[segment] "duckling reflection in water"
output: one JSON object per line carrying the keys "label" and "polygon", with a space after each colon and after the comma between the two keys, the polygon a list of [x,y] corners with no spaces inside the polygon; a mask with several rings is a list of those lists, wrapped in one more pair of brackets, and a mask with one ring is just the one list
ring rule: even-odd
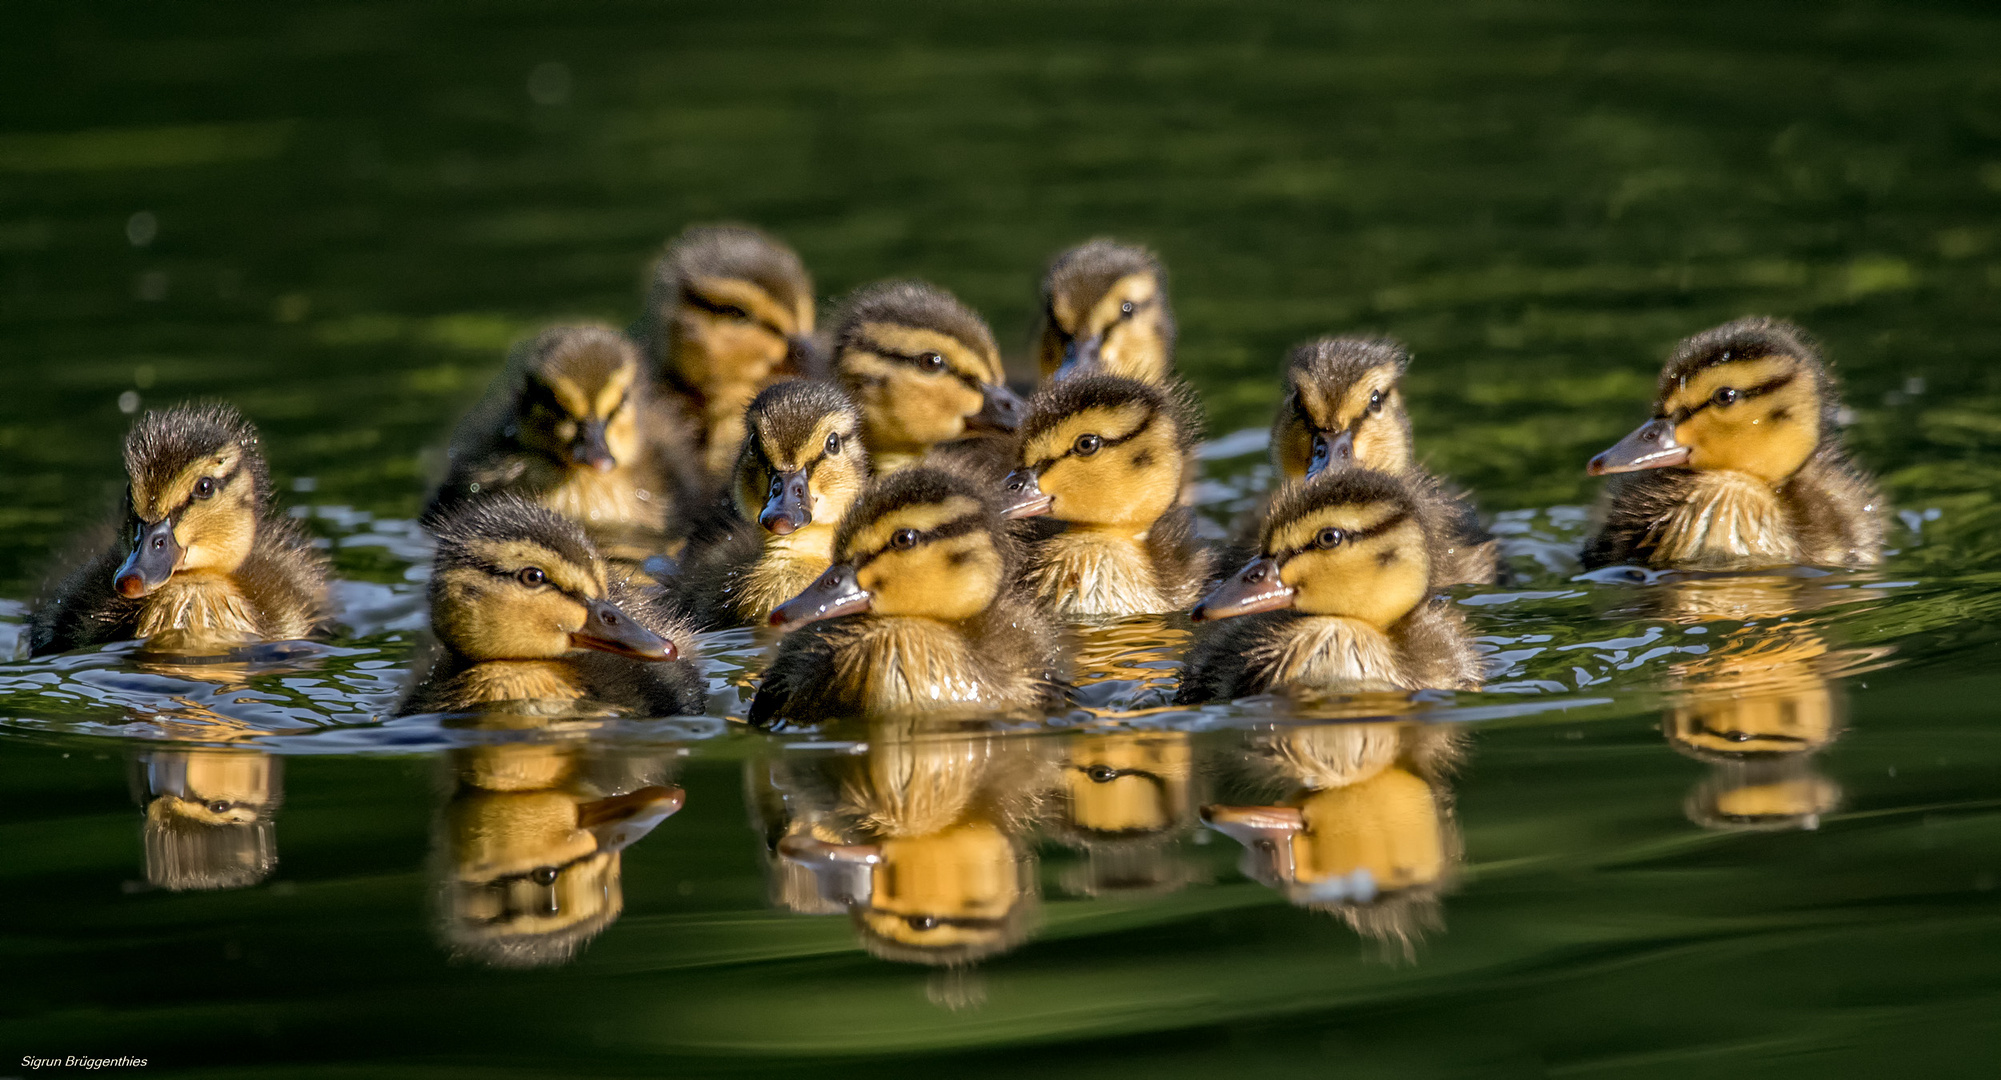
{"label": "duckling reflection in water", "polygon": [[32,656],[140,637],[158,652],[213,653],[252,643],[303,638],[321,629],[328,613],[327,564],[295,522],[271,514],[271,486],[256,429],[232,407],[210,403],[149,412],[137,421],[125,440],[124,457],[129,480],[118,538],[105,543],[59,583],[31,617],[28,632]]}
{"label": "duckling reflection in water", "polygon": [[1738,570],[1798,564],[1863,568],[1881,561],[1884,502],[1873,481],[1849,461],[1842,444],[1836,383],[1802,330],[1769,318],[1750,318],[1720,326],[1681,342],[1662,371],[1652,419],[1589,463],[1591,475],[1615,474],[1595,511],[1600,524],[1582,552],[1586,568],[1623,563],[1697,570]]}
{"label": "duckling reflection in water", "polygon": [[1200,428],[1193,403],[1184,393],[1117,376],[1081,375],[1047,386],[1032,398],[1021,432],[1016,468],[1003,482],[1008,519],[1034,519],[1026,576],[1041,601],[1062,617],[1159,613],[1185,608],[1196,600],[1213,577],[1214,555],[1195,535],[1193,510],[1176,504]]}
{"label": "duckling reflection in water", "polygon": [[1084,852],[1084,864],[1066,881],[1073,890],[1087,895],[1154,894],[1176,891],[1196,877],[1196,871],[1182,856],[1177,842],[1194,826],[1197,797],[1192,744],[1186,732],[1116,730],[1075,735],[1061,742],[1058,781],[1050,814],[1051,830],[1057,839]]}
{"label": "duckling reflection in water", "polygon": [[707,628],[766,624],[776,606],[802,591],[831,565],[836,526],[871,475],[867,455],[860,438],[861,414],[836,386],[796,379],[765,389],[751,404],[746,415],[747,433],[738,457],[732,493],[734,514],[692,539],[684,558],[679,597],[698,625]]}
{"label": "duckling reflection in water", "polygon": [[863,436],[876,471],[886,474],[915,463],[936,448],[947,458],[977,472],[1005,473],[1012,446],[1004,436],[1018,426],[1022,403],[1007,387],[998,347],[984,320],[944,290],[919,282],[887,282],[864,288],[845,301],[833,322],[834,376],[863,412]]}
{"label": "duckling reflection in water", "polygon": [[[657,767],[634,769],[623,754],[589,754],[577,743],[513,742],[452,752],[453,787],[444,811],[438,863],[445,940],[454,954],[498,967],[543,967],[569,962],[586,942],[609,926],[622,913],[622,849],[641,839],[684,805],[683,789],[659,781]],[[551,722],[547,718],[485,713],[462,725],[488,730],[541,728]]]}
{"label": "duckling reflection in water", "polygon": [[468,710],[499,701],[541,701],[567,710],[588,701],[649,715],[698,714],[706,704],[705,682],[682,655],[692,649],[693,634],[621,582],[608,581],[603,561],[575,522],[518,497],[497,496],[468,503],[429,522],[438,543],[429,589],[435,654],[399,710],[403,714]]}
{"label": "duckling reflection in water", "polygon": [[1062,253],[1050,264],[1042,285],[1042,323],[1037,348],[1041,376],[1046,380],[1102,372],[1160,385],[1172,379],[1176,328],[1167,293],[1165,272],[1158,259],[1145,248],[1098,238]]}
{"label": "duckling reflection in water", "polygon": [[580,522],[617,555],[637,563],[677,539],[706,479],[694,468],[686,436],[674,417],[654,401],[637,351],[627,339],[608,327],[585,325],[551,328],[516,350],[484,400],[465,418],[452,440],[450,473],[433,497],[430,516],[474,499],[500,494],[518,494]]}
{"label": "duckling reflection in water", "polygon": [[823,901],[850,912],[864,948],[884,959],[931,965],[964,965],[1018,947],[1032,930],[1039,901],[1033,849],[1025,839],[1042,785],[1040,764],[1028,740],[953,730],[939,723],[909,716],[870,722],[867,754],[836,759],[838,812],[789,827],[777,846],[778,857],[811,873]]}
{"label": "duckling reflection in water", "polygon": [[1275,419],[1271,440],[1272,461],[1285,482],[1299,481],[1330,469],[1364,468],[1400,477],[1436,542],[1434,572],[1441,586],[1494,583],[1498,572],[1498,541],[1480,526],[1468,496],[1451,489],[1415,461],[1411,425],[1401,392],[1401,379],[1411,360],[1406,347],[1393,339],[1322,338],[1295,347],[1288,359],[1285,377],[1286,392]]}
{"label": "duckling reflection in water", "polygon": [[772,612],[772,624],[791,627],[765,671],[749,710],[749,722],[764,727],[783,719],[798,723],[899,712],[992,711],[1038,713],[1061,706],[1064,697],[1055,677],[1055,632],[1019,589],[1021,556],[982,484],[953,471],[915,467],[875,480],[841,522],[834,544],[835,563],[813,585]]}
{"label": "duckling reflection in water", "polygon": [[145,809],[143,832],[147,881],[172,891],[246,888],[263,882],[277,865],[274,816],[282,800],[282,774],[278,760],[270,754],[244,749],[205,748],[153,751],[136,758],[135,791]]}
{"label": "duckling reflection in water", "polygon": [[1474,688],[1482,675],[1464,619],[1448,601],[1436,597],[1439,541],[1408,483],[1395,477],[1365,470],[1328,471],[1278,492],[1263,527],[1260,555],[1206,597],[1191,614],[1204,625],[1186,662],[1179,701],[1193,704],[1275,691],[1349,693],[1398,690]]}
{"label": "duckling reflection in water", "polygon": [[1405,959],[1414,957],[1414,942],[1442,925],[1441,901],[1463,856],[1446,780],[1464,754],[1464,733],[1446,726],[1405,722],[1352,722],[1278,728],[1254,739],[1249,756],[1254,769],[1293,787],[1290,795],[1277,806],[1210,805],[1201,811],[1207,824],[1245,845],[1245,874],[1282,892],[1295,905],[1335,913],[1365,937],[1401,946]]}
{"label": "duckling reflection in water", "polygon": [[697,458],[709,477],[725,478],[743,434],[743,410],[760,390],[782,379],[823,374],[813,336],[815,315],[812,281],[798,255],[780,241],[757,229],[740,225],[692,226],[673,241],[654,268],[644,315],[636,332],[656,374],[660,395],[675,406],[683,425],[696,434]]}

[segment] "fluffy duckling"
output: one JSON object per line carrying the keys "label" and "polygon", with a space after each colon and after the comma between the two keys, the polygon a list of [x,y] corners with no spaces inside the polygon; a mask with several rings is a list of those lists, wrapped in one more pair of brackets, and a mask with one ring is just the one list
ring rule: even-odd
{"label": "fluffy duckling", "polygon": [[582,325],[549,328],[517,351],[485,400],[463,421],[452,442],[450,474],[433,497],[431,513],[483,495],[518,493],[583,524],[604,542],[632,543],[635,562],[678,531],[705,481],[694,468],[683,431],[670,412],[656,405],[637,351],[629,341],[608,326]]}
{"label": "fluffy duckling", "polygon": [[1119,376],[1087,373],[1047,385],[1032,398],[1020,434],[1017,468],[1005,480],[1006,518],[1038,518],[1049,523],[1031,545],[1026,577],[1038,597],[1062,617],[1161,613],[1185,608],[1195,601],[1212,578],[1215,556],[1195,535],[1193,510],[1176,504],[1186,478],[1189,452],[1199,437],[1199,419],[1186,394]]}
{"label": "fluffy duckling", "polygon": [[692,539],[683,560],[680,593],[684,607],[703,628],[765,624],[777,605],[798,594],[831,565],[836,525],[870,477],[868,457],[860,437],[861,413],[836,386],[795,379],[769,387],[754,399],[746,414],[747,431],[737,461],[732,492],[732,513],[722,525]]}
{"label": "fluffy duckling", "polygon": [[636,331],[651,362],[663,397],[679,405],[685,422],[699,434],[697,451],[710,476],[726,477],[743,432],[743,409],[762,388],[779,379],[821,374],[812,337],[814,329],[813,283],[796,252],[760,230],[740,225],[693,226],[675,239],[653,269],[646,310]]}
{"label": "fluffy duckling", "polygon": [[1022,403],[1006,386],[998,348],[984,320],[941,288],[918,282],[886,282],[863,289],[847,300],[835,321],[833,365],[836,378],[862,410],[864,439],[877,472],[888,473],[914,463],[936,447],[950,446],[953,457],[976,469],[990,458],[1000,474],[1006,443],[990,436],[1011,432],[1018,426]]}
{"label": "fluffy duckling", "polygon": [[760,681],[748,719],[761,727],[783,718],[805,724],[836,717],[975,707],[985,710],[1035,711],[1055,707],[1063,698],[1051,674],[1055,661],[1054,632],[1015,588],[1022,556],[979,482],[958,473],[929,467],[914,467],[874,481],[844,518],[836,534],[833,565],[814,584],[772,612],[772,624],[792,627]]}
{"label": "fluffy duckling", "polygon": [[705,685],[690,662],[676,659],[691,647],[691,634],[649,607],[622,582],[608,582],[603,561],[575,522],[518,497],[502,496],[468,503],[427,523],[438,541],[430,584],[431,623],[438,649],[425,677],[406,698],[401,713],[464,711],[502,701],[594,702],[652,715],[699,714],[706,702]]}
{"label": "fluffy duckling", "polygon": [[1591,475],[1620,474],[1608,485],[1598,508],[1599,527],[1581,554],[1586,568],[1624,563],[1697,570],[1736,570],[1797,564],[1848,567],[1874,566],[1881,559],[1884,502],[1872,479],[1850,462],[1840,440],[1836,383],[1803,330],[1771,318],[1745,318],[1693,336],[1680,343],[1661,373],[1652,419],[1589,462]]}
{"label": "fluffy duckling", "polygon": [[156,652],[191,652],[306,637],[319,628],[328,614],[327,564],[295,522],[272,515],[270,484],[256,429],[233,407],[210,403],[149,412],[137,421],[125,440],[124,459],[129,481],[119,534],[63,580],[30,618],[30,653],[39,655],[136,637],[145,638]]}
{"label": "fluffy duckling", "polygon": [[1403,344],[1393,340],[1328,337],[1297,345],[1288,358],[1285,395],[1276,417],[1270,443],[1274,464],[1284,480],[1295,481],[1329,469],[1360,467],[1403,477],[1443,545],[1436,568],[1442,585],[1493,583],[1498,572],[1498,542],[1481,528],[1470,502],[1414,462],[1411,426],[1401,393],[1401,379],[1411,359]]}
{"label": "fluffy duckling", "polygon": [[1042,283],[1043,320],[1037,347],[1041,375],[1046,380],[1095,371],[1156,383],[1167,382],[1172,375],[1176,326],[1168,300],[1165,271],[1154,254],[1144,248],[1098,238],[1060,254],[1051,264]]}
{"label": "fluffy duckling", "polygon": [[1278,492],[1262,531],[1261,554],[1203,599],[1191,614],[1197,622],[1209,622],[1187,658],[1179,700],[1189,704],[1291,689],[1341,693],[1472,688],[1481,672],[1464,621],[1450,603],[1435,599],[1438,541],[1409,482],[1383,473],[1356,469],[1329,471]]}

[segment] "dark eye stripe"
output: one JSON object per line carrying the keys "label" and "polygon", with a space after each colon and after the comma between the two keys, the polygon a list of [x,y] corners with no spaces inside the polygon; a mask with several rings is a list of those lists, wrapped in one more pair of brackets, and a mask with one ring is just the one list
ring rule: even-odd
{"label": "dark eye stripe", "polygon": [[[1409,519],[1410,515],[1408,511],[1399,511],[1376,525],[1364,530],[1354,531],[1344,530],[1343,546],[1376,537],[1392,529]],[[1275,554],[1273,558],[1281,564],[1307,551],[1318,549],[1317,534],[1313,542]]]}
{"label": "dark eye stripe", "polygon": [[[968,516],[953,520],[928,531],[919,531],[917,540],[912,549],[918,546],[975,532],[982,526],[977,518]],[[848,561],[858,570],[864,567],[886,552],[894,546],[886,543],[863,556]]]}
{"label": "dark eye stripe", "polygon": [[[1096,454],[1133,440],[1148,431],[1156,418],[1156,414],[1149,412],[1141,424],[1132,431],[1121,437],[1113,438],[1100,436],[1101,441]],[[1057,461],[1073,455],[1075,440],[1061,453],[1030,464],[1028,467],[1039,476]]]}
{"label": "dark eye stripe", "polygon": [[[1750,388],[1738,391],[1737,401],[1741,402],[1772,393],[1788,385],[1796,379],[1798,372],[1786,374]],[[1693,406],[1680,410],[1666,418],[1678,426],[1714,403],[1712,396]]]}
{"label": "dark eye stripe", "polygon": [[[855,346],[867,352],[923,370],[919,355],[898,352],[866,338],[855,340]],[[938,355],[944,359],[945,367],[941,373],[952,375],[974,390],[982,390],[987,384],[985,379],[958,371],[952,364],[949,356],[939,350]]]}

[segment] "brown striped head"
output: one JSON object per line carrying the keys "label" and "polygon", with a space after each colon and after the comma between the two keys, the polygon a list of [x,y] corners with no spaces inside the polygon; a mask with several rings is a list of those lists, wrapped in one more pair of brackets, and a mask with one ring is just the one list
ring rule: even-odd
{"label": "brown striped head", "polygon": [[269,499],[269,481],[255,428],[232,406],[208,403],[149,412],[136,421],[125,442],[124,457],[128,477],[126,529],[132,548],[114,575],[114,587],[126,598],[139,598],[162,586],[173,574],[191,572],[232,573],[242,565],[254,545],[258,522]]}
{"label": "brown striped head", "polygon": [[734,397],[737,409],[771,379],[812,373],[813,284],[799,256],[783,243],[759,230],[743,225],[692,226],[674,240],[654,267],[642,334],[661,379],[704,401]]}
{"label": "brown striped head", "polygon": [[1099,238],[1062,253],[1051,263],[1042,285],[1043,320],[1037,348],[1043,379],[1098,372],[1159,384],[1172,374],[1176,326],[1168,300],[1166,274],[1157,257],[1147,249]]}
{"label": "brown striped head", "polygon": [[1401,392],[1401,379],[1411,358],[1403,345],[1393,339],[1322,338],[1296,347],[1288,357],[1285,394],[1275,422],[1270,445],[1274,463],[1283,477],[1293,481],[1329,469],[1357,467],[1401,475],[1412,465],[1412,436]]}
{"label": "brown striped head", "polygon": [[1120,526],[1143,531],[1175,505],[1182,488],[1188,453],[1200,435],[1193,402],[1167,388],[1108,374],[1085,374],[1046,385],[1031,399],[1021,431],[1017,469],[1007,477],[1005,515],[1012,518],[1046,514],[1058,520],[1085,525]]}
{"label": "brown striped head", "polygon": [[642,449],[641,408],[649,389],[642,375],[640,356],[629,340],[613,329],[595,324],[549,328],[528,343],[516,359],[515,406],[510,426],[517,441],[568,469],[582,471],[611,471],[636,460]]}
{"label": "brown striped head", "polygon": [[833,363],[836,379],[863,410],[865,440],[873,455],[914,454],[979,429],[1012,431],[1018,424],[1022,402],[1006,387],[999,351],[989,328],[979,316],[942,289],[919,282],[887,282],[865,288],[846,301],[835,322]]}
{"label": "brown striped head", "polygon": [[859,494],[870,475],[868,456],[861,439],[861,413],[839,388],[823,381],[792,380],[769,387],[755,398],[746,412],[746,435],[738,456],[733,489],[738,509],[746,520],[755,521],[770,534],[785,535],[817,523],[831,530]]}

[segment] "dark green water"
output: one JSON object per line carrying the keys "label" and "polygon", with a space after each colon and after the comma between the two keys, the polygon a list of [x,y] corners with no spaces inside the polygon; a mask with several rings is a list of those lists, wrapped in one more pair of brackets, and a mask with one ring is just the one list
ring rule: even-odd
{"label": "dark green water", "polygon": [[[30,1055],[142,1055],[154,1070],[226,1075],[1108,1074],[1987,1074],[2001,1035],[2001,646],[2001,366],[2001,21],[1979,4],[1365,4],[1338,5],[545,5],[17,6],[0,53],[0,580],[10,635],[48,562],[116,501],[121,405],[226,396],[262,425],[280,487],[333,547],[349,630],[320,656],[229,684],[140,670],[120,651],[0,666],[2,1074]],[[1395,332],[1418,354],[1408,385],[1422,453],[1496,512],[1523,584],[1461,596],[1497,670],[1487,691],[1421,702],[1423,721],[1461,734],[1464,761],[1431,785],[1449,864],[1409,954],[1243,875],[1236,843],[1188,823],[1143,861],[1156,887],[1106,891],[1093,859],[1046,821],[1014,832],[1040,904],[1021,947],[953,976],[871,957],[843,917],[778,910],[764,860],[772,779],[838,773],[859,746],[778,744],[721,721],[756,650],[742,635],[711,642],[717,718],[531,733],[518,741],[588,787],[677,784],[686,805],[622,852],[622,913],[564,966],[510,972],[451,955],[438,912],[462,782],[501,736],[422,720],[381,724],[422,623],[414,515],[445,433],[515,337],[557,317],[631,318],[645,260],[684,223],[754,220],[796,244],[828,297],[884,275],[922,275],[957,291],[1025,354],[1038,270],[1051,251],[1100,232],[1153,244],[1171,267],[1185,367],[1217,433],[1204,509],[1220,523],[1263,483],[1260,442],[1286,345],[1329,330]],[[1797,318],[1823,339],[1855,413],[1848,439],[1903,514],[1881,572],[1761,583],[1722,601],[1673,585],[1578,579],[1566,555],[1592,491],[1581,463],[1639,421],[1658,361],[1677,337],[1751,311]],[[178,892],[149,885],[142,774],[224,746],[277,776],[263,851],[277,866],[253,888]],[[1186,746],[1192,800],[1258,803],[1284,797],[1256,751],[1289,730],[1250,708],[1126,716],[1113,726]],[[1764,773],[1676,751],[1674,722],[1745,694],[1820,727]],[[984,751],[1044,778],[1088,744],[1073,731],[990,738]],[[1754,829],[1716,808],[1746,789],[1791,791],[1817,828]],[[1091,697],[1101,712],[1151,705],[1168,669]]]}

